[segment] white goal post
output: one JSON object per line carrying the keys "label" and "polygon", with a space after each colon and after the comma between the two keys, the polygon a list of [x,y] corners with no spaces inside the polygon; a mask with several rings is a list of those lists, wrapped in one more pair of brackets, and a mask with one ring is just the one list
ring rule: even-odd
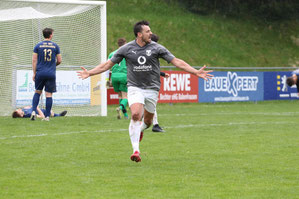
{"label": "white goal post", "polygon": [[[107,36],[106,1],[56,0],[0,0],[0,47],[1,51],[0,56],[0,116],[10,116],[13,110],[30,104],[34,93],[34,83],[32,80],[32,55],[34,46],[39,42],[43,40],[42,31],[46,27],[54,29],[54,34],[53,41],[59,45],[62,57],[62,64],[57,67],[57,92],[53,94],[53,112],[59,112],[63,110],[68,110],[68,116],[107,116],[107,100],[106,75],[102,74],[94,76],[85,80],[78,79],[76,71],[81,70],[80,65],[90,69],[107,60]],[[44,103],[44,99],[40,99],[41,107]]]}

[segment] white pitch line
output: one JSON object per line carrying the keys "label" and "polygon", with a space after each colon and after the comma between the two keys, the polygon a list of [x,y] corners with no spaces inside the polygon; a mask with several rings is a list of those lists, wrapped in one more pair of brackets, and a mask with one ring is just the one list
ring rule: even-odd
{"label": "white pitch line", "polygon": [[160,114],[158,115],[165,116],[169,115],[176,116],[204,116],[209,115],[207,116],[216,115],[250,115],[262,115],[279,116],[290,116],[299,115],[299,112],[274,112],[270,113],[258,112],[218,112],[216,113],[186,113],[174,114]]}
{"label": "white pitch line", "polygon": [[[165,129],[182,128],[200,127],[204,127],[223,126],[242,125],[274,125],[291,124],[295,124],[297,123],[289,122],[271,122],[273,123],[267,122],[228,122],[230,123],[206,124],[189,124],[173,126],[164,127]],[[0,137],[0,140],[5,140],[9,139],[22,138],[43,137],[48,136],[57,136],[75,134],[79,134],[96,133],[100,133],[119,132],[126,132],[129,130],[127,129],[108,129],[106,130],[86,131],[85,131],[65,132],[52,134],[46,134],[26,135],[18,135],[7,137]]]}
{"label": "white pitch line", "polygon": [[76,134],[93,133],[102,133],[117,132],[128,131],[128,129],[108,129],[106,130],[89,131],[83,131],[67,132],[60,133],[48,134],[44,134],[28,135],[13,136],[9,137],[0,137],[0,140],[10,139],[17,138],[26,138],[35,137],[52,136],[56,136],[65,135]]}
{"label": "white pitch line", "polygon": [[180,128],[197,127],[214,126],[223,126],[240,125],[267,125],[271,124],[275,125],[288,124],[294,124],[296,123],[284,122],[271,122],[273,123],[265,122],[239,122],[241,123],[235,122],[237,123],[233,122],[228,122],[230,123],[220,124],[221,123],[215,124],[196,124],[182,125],[167,127],[166,127],[167,129],[174,128]]}

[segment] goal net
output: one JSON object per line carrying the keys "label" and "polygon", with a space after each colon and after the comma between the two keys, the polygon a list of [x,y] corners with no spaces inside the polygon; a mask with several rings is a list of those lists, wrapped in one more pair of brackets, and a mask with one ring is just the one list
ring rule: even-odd
{"label": "goal net", "polygon": [[[62,57],[62,64],[57,67],[56,78],[57,92],[53,94],[53,105],[52,110],[57,113],[63,110],[68,110],[68,115],[75,116],[88,116],[107,115],[107,93],[105,83],[105,74],[96,75],[84,80],[78,79],[76,71],[81,70],[80,65],[90,69],[107,59],[106,52],[106,2],[102,1],[82,1],[60,0],[0,0],[0,45],[1,49],[0,58],[0,116],[9,116],[15,108],[31,105],[34,92],[34,83],[32,80],[32,55],[34,46],[39,42],[43,40],[42,30],[47,27],[54,29],[54,36],[52,40],[59,45]],[[40,106],[45,106],[45,97],[41,96]]]}

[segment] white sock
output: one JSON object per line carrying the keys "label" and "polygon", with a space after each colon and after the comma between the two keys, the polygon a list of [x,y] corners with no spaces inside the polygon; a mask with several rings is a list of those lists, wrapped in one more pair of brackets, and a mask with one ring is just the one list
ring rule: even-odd
{"label": "white sock", "polygon": [[141,128],[141,132],[142,132],[149,127],[143,122],[145,121],[142,121]]}
{"label": "white sock", "polygon": [[139,147],[139,142],[141,129],[141,125],[140,121],[136,121],[132,120],[130,122],[129,128],[129,132],[132,145],[133,149],[133,154],[136,151],[140,152]]}
{"label": "white sock", "polygon": [[158,123],[158,118],[156,110],[155,111],[153,118],[153,125],[159,124]]}

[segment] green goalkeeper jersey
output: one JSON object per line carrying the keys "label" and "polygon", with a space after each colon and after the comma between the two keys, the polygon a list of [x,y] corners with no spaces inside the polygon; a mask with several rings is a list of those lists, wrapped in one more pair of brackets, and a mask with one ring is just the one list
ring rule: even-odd
{"label": "green goalkeeper jersey", "polygon": [[[112,76],[118,76],[118,74],[121,75],[127,75],[127,70],[126,61],[124,58],[119,64],[115,64],[112,68],[111,70],[112,74],[115,74]],[[117,53],[117,50],[116,50],[112,52],[111,52],[108,57],[108,59],[111,59],[113,56],[116,51]]]}

